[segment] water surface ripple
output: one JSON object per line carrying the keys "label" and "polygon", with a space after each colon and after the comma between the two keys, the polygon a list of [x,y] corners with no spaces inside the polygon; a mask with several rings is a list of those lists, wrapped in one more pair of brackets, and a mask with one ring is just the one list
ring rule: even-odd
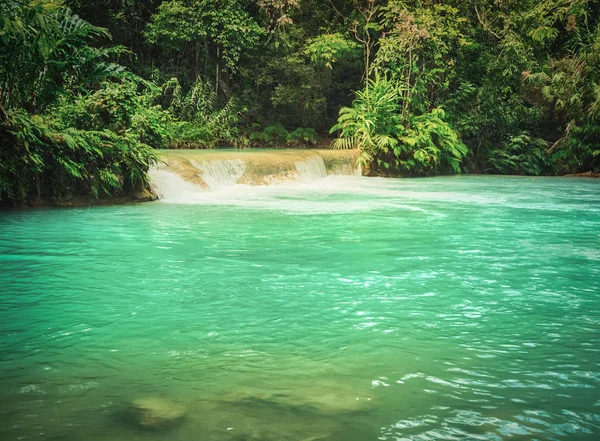
{"label": "water surface ripple", "polygon": [[[394,180],[331,176],[315,182],[271,187],[236,187],[194,196],[193,203],[163,201],[142,205],[86,209],[7,211],[0,215],[0,440],[183,440],[348,441],[389,440],[600,440],[600,182],[589,180],[476,177]],[[187,417],[167,431],[144,430],[134,424],[124,411],[132,400],[155,396],[185,407]]]}

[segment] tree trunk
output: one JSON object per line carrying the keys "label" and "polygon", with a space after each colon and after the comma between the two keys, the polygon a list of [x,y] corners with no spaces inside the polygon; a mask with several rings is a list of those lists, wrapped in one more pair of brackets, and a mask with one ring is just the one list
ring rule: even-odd
{"label": "tree trunk", "polygon": [[220,49],[218,44],[217,43],[216,54],[216,72],[215,89],[215,93],[218,98],[219,88],[219,80],[220,80],[219,76],[220,74],[219,69],[219,65]]}

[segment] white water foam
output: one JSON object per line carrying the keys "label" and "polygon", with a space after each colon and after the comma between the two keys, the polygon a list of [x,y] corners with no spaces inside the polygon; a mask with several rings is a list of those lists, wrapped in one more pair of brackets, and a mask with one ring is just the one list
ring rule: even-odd
{"label": "white water foam", "polygon": [[152,188],[158,196],[161,201],[166,201],[176,203],[183,203],[191,198],[195,194],[204,193],[204,190],[199,185],[195,185],[186,181],[176,173],[154,167],[149,170],[149,175]]}
{"label": "white water foam", "polygon": [[[457,207],[508,206],[530,210],[557,210],[557,204],[545,204],[539,200],[531,200],[521,189],[532,185],[539,186],[542,194],[545,190],[541,182],[517,178],[489,178],[483,186],[477,179],[465,178],[403,179],[368,178],[355,175],[356,168],[342,162],[340,167],[333,163],[328,169],[322,157],[318,155],[295,158],[289,163],[285,154],[281,154],[282,166],[279,175],[272,159],[269,167],[261,168],[260,157],[252,157],[252,162],[236,158],[214,158],[214,153],[212,159],[186,158],[206,185],[195,184],[185,180],[189,174],[189,168],[185,168],[185,163],[171,166],[166,163],[150,171],[151,182],[161,201],[166,203],[221,206],[233,206],[311,214],[316,213],[346,213],[360,211],[398,209],[429,214],[436,218],[442,216],[437,207],[451,202]],[[495,188],[501,188],[503,196],[499,198]],[[598,208],[591,206],[587,210],[593,210]],[[180,175],[179,170],[186,171]]]}
{"label": "white water foam", "polygon": [[228,206],[304,214],[319,214],[348,213],[381,209],[399,208],[411,212],[429,212],[400,197],[399,192],[388,187],[391,182],[383,178],[370,178],[355,176],[346,176],[330,175],[317,179],[303,179],[266,186],[254,186],[238,184],[207,190],[186,181],[176,173],[164,170],[152,169],[150,173],[152,184],[162,203],[215,206]]}

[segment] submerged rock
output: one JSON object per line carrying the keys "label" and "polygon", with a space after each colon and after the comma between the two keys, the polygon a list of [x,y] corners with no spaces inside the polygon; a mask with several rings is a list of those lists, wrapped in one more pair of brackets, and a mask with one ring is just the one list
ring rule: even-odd
{"label": "submerged rock", "polygon": [[256,391],[248,393],[236,394],[228,398],[229,402],[236,403],[241,405],[279,407],[283,410],[293,410],[297,412],[306,411],[321,414],[340,414],[358,412],[369,410],[372,404],[371,397],[363,396],[358,396],[351,390],[321,390],[304,387],[302,388],[289,390],[284,393],[279,393],[275,394],[264,391]]}
{"label": "submerged rock", "polygon": [[175,403],[159,398],[143,398],[134,400],[130,403],[128,411],[136,424],[144,428],[151,429],[163,429],[171,426],[177,423],[185,416],[186,412],[185,408]]}

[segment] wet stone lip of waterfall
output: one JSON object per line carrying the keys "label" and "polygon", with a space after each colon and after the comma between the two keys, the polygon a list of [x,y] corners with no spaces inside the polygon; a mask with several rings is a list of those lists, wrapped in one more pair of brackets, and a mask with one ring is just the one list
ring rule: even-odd
{"label": "wet stone lip of waterfall", "polygon": [[303,182],[324,178],[329,175],[354,176],[361,175],[361,170],[356,164],[356,152],[352,150],[303,150],[299,149],[279,150],[176,150],[160,151],[160,163],[150,170],[151,182],[156,192],[164,198],[172,194],[174,185],[184,190],[193,191],[209,190],[213,191],[237,185],[266,186],[298,181]]}

